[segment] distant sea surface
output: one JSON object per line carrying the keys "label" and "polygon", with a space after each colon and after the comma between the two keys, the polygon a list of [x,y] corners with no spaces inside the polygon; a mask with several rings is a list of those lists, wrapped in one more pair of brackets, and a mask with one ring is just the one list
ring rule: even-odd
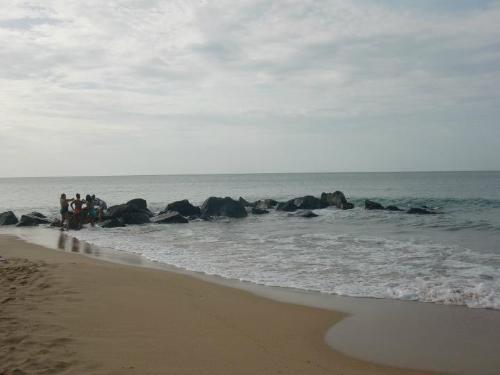
{"label": "distant sea surface", "polygon": [[[77,192],[95,194],[111,206],[138,197],[146,198],[152,211],[161,211],[169,202],[188,198],[193,204],[200,204],[209,196],[243,197],[249,201],[265,198],[280,200],[341,190],[356,207],[346,211],[329,208],[314,211],[320,216],[312,219],[292,217],[283,212],[240,219],[223,219],[212,222],[194,221],[185,225],[144,225],[113,229],[87,228],[70,234],[96,245],[139,254],[147,258],[189,270],[266,285],[288,287],[339,295],[401,299],[461,305],[477,308],[500,309],[500,172],[425,172],[419,173],[340,173],[150,176],[35,178],[0,178],[0,212],[11,209],[18,215],[36,210],[54,217],[58,216],[58,199],[62,191],[73,197]],[[403,212],[365,211],[364,199],[372,199],[385,205],[393,204],[405,209],[424,205],[441,210],[443,214],[426,216],[410,215]]]}

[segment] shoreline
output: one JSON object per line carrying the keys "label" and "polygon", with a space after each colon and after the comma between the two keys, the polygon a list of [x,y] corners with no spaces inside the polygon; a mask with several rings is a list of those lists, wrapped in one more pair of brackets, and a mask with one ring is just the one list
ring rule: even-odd
{"label": "shoreline", "polygon": [[73,252],[102,261],[135,266],[142,268],[171,272],[227,288],[243,290],[257,296],[288,304],[304,306],[341,313],[345,318],[324,330],[324,340],[335,352],[364,361],[401,368],[424,369],[460,374],[493,373],[500,367],[500,360],[496,355],[500,342],[500,313],[494,310],[472,309],[465,307],[406,301],[335,296],[285,288],[263,286],[184,270],[148,260],[139,255],[98,247],[65,235],[68,239],[62,246],[54,239],[59,236],[59,232],[42,228],[30,229],[24,228],[13,233],[22,236],[23,240],[50,248]]}
{"label": "shoreline", "polygon": [[26,242],[11,236],[0,235],[0,255],[7,260],[8,272],[0,275],[10,280],[1,289],[10,296],[2,299],[2,326],[7,335],[2,338],[2,371],[6,374],[22,371],[29,372],[44,366],[49,373],[72,373],[80,371],[98,374],[130,373],[145,374],[168,373],[185,374],[219,374],[292,373],[325,374],[333,373],[354,374],[422,374],[431,372],[393,368],[353,359],[331,349],[324,341],[324,332],[343,318],[345,314],[333,311],[279,302],[253,295],[248,292],[199,280],[190,276],[159,270],[115,264],[54,250]]}

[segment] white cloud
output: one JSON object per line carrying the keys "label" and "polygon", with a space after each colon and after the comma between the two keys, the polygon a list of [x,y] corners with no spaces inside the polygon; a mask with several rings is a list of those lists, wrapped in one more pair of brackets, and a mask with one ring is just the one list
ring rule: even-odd
{"label": "white cloud", "polygon": [[[38,140],[29,136],[34,128],[42,130],[55,143],[78,148],[75,138],[95,134],[101,139],[95,154],[102,158],[107,150],[121,152],[132,144],[141,149],[142,161],[136,164],[152,169],[147,173],[199,172],[195,158],[203,150],[211,152],[208,159],[220,163],[219,171],[234,170],[236,166],[224,166],[224,156],[216,153],[231,141],[215,134],[223,133],[248,143],[248,154],[240,159],[243,171],[257,171],[261,163],[260,155],[287,154],[285,146],[276,139],[263,142],[263,137],[285,137],[296,146],[303,141],[318,142],[315,134],[335,136],[342,130],[346,139],[361,139],[375,132],[384,132],[390,122],[404,128],[414,127],[420,117],[438,127],[453,128],[454,121],[441,122],[443,118],[470,118],[464,114],[481,114],[483,128],[491,129],[498,122],[500,95],[500,3],[495,1],[458,10],[396,6],[390,1],[297,0],[279,1],[248,0],[236,1],[88,1],[48,0],[43,2],[6,1],[0,16],[0,85],[0,130],[2,137],[0,155],[12,157],[20,136],[25,140],[22,147],[34,146]],[[195,155],[176,169],[149,161],[165,153],[182,151],[186,146],[172,147],[172,139],[187,142],[197,138]],[[43,166],[57,159],[57,152],[50,152],[51,156],[32,158],[21,172],[0,167],[0,175],[44,173]],[[303,163],[292,162],[285,168],[286,158],[276,165],[276,169],[326,169],[304,156],[316,146],[302,145]],[[376,169],[370,162],[374,155],[343,151],[354,169]],[[118,164],[109,163],[100,173],[114,173]],[[484,168],[500,167],[485,157]],[[135,132],[142,135],[135,144],[131,135]],[[471,137],[463,128],[462,142]],[[410,161],[400,168],[414,168]],[[425,163],[432,170],[432,158]],[[269,127],[280,131],[269,133]]]}

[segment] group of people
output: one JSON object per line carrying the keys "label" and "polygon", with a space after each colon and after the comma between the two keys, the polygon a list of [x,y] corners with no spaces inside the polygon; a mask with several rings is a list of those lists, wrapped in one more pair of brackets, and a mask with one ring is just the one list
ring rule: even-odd
{"label": "group of people", "polygon": [[[76,198],[68,198],[64,192],[60,198],[61,228],[63,229],[68,227],[70,218],[78,228],[81,228],[84,223],[89,223],[94,227],[96,220],[103,221],[104,212],[107,208],[106,202],[98,198],[93,195],[87,194],[84,200],[81,197],[79,193],[76,194]],[[70,210],[71,207],[72,213]]]}

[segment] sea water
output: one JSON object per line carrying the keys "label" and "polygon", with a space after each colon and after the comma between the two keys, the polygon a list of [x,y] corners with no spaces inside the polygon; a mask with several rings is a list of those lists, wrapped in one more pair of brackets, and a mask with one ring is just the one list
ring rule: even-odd
{"label": "sea water", "polygon": [[[264,285],[295,288],[339,295],[398,299],[461,305],[477,308],[500,309],[500,172],[425,172],[419,173],[343,173],[141,176],[99,177],[15,178],[0,179],[0,211],[13,210],[18,216],[35,210],[56,217],[58,213],[58,198],[64,191],[68,196],[94,194],[112,206],[137,197],[145,198],[151,210],[157,212],[174,200],[187,199],[199,205],[209,196],[243,197],[249,201],[265,198],[272,198],[281,201],[304,195],[319,195],[323,192],[343,191],[356,208],[344,211],[331,207],[314,211],[320,216],[309,219],[289,216],[286,212],[271,211],[268,215],[252,216],[242,219],[220,219],[213,221],[193,221],[188,224],[162,225],[150,224],[110,229],[88,228],[70,233],[78,238],[102,247],[109,247],[188,270]],[[411,215],[404,212],[368,211],[364,209],[364,199],[372,199],[385,205],[392,204],[404,209],[425,205],[443,212],[437,215]]]}

